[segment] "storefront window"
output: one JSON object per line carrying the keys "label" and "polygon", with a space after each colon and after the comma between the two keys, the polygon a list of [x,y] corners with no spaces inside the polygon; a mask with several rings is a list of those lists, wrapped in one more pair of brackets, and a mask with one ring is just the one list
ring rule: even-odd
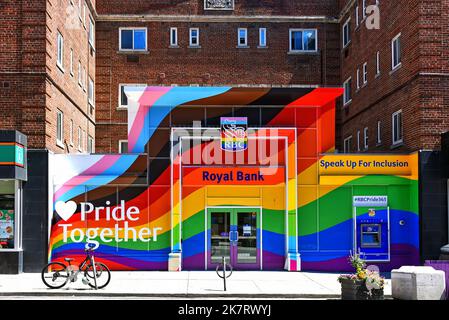
{"label": "storefront window", "polygon": [[15,245],[15,185],[14,181],[0,181],[0,249],[14,249]]}

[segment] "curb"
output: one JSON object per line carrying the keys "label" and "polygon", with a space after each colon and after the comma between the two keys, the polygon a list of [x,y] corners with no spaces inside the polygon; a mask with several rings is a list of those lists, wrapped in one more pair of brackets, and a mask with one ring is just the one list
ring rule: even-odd
{"label": "curb", "polygon": [[[246,298],[277,299],[281,298],[290,299],[341,299],[341,294],[306,294],[308,293],[300,294],[253,294],[237,293],[221,294],[223,293],[215,294],[205,294],[201,293],[195,294],[189,293],[183,294],[177,293],[173,294],[161,293],[117,293],[97,292],[93,290],[89,292],[78,292],[70,291],[62,292],[58,291],[40,292],[0,292],[0,297],[17,296],[31,297],[48,296],[56,297],[58,296],[69,297],[67,296],[80,297],[128,297],[143,298],[147,297],[152,298],[182,298],[186,299],[191,298],[206,298],[210,299],[219,298]],[[385,299],[392,299],[392,295],[385,295]]]}

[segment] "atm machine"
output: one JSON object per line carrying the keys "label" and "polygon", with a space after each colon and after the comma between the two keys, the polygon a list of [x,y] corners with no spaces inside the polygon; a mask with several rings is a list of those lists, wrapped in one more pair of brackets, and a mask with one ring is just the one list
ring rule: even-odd
{"label": "atm machine", "polygon": [[354,200],[354,247],[355,251],[361,254],[362,259],[368,262],[386,262],[390,261],[390,220],[388,202],[383,196],[381,202],[378,197],[374,198],[368,197],[361,203]]}

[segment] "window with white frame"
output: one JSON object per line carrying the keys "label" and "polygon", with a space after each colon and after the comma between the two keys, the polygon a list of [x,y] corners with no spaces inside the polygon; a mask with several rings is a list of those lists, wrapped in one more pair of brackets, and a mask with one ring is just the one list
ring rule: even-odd
{"label": "window with white frame", "polygon": [[82,131],[81,127],[78,127],[78,151],[82,152],[80,151],[82,151]]}
{"label": "window with white frame", "polygon": [[70,54],[70,74],[73,78],[74,74],[73,61],[74,58],[73,49],[71,49]]}
{"label": "window with white frame", "polygon": [[377,121],[377,142],[376,140],[377,145],[380,145],[382,142],[382,138],[381,133],[382,135],[381,128],[381,121]]}
{"label": "window with white frame", "polygon": [[89,75],[88,92],[88,101],[90,105],[94,106],[94,93],[95,91],[94,82]]}
{"label": "window with white frame", "polygon": [[391,44],[392,58],[392,70],[393,70],[399,66],[401,65],[401,34],[399,34],[392,40]]}
{"label": "window with white frame", "polygon": [[60,146],[63,146],[64,131],[63,128],[63,117],[64,119],[63,112],[59,110],[57,112],[56,135],[56,144]]}
{"label": "window with white frame", "polygon": [[259,28],[259,47],[266,47],[267,45],[267,32],[266,28]]}
{"label": "window with white frame", "polygon": [[189,31],[189,45],[192,47],[197,47],[200,45],[199,38],[199,28],[190,28]]}
{"label": "window with white frame", "polygon": [[128,98],[125,93],[125,88],[128,87],[145,87],[148,85],[146,84],[119,84],[119,101],[118,108],[127,108],[128,106]]}
{"label": "window with white frame", "polygon": [[94,153],[94,139],[89,135],[88,137],[88,141],[87,152],[90,153]]}
{"label": "window with white frame", "polygon": [[79,18],[82,22],[82,0],[78,0],[78,12]]}
{"label": "window with white frame", "polygon": [[69,136],[70,146],[73,146],[73,132],[74,126],[73,119],[70,120]]}
{"label": "window with white frame", "polygon": [[342,32],[343,46],[344,47],[345,47],[349,44],[351,40],[350,27],[350,17],[345,23],[343,26]]}
{"label": "window with white frame", "polygon": [[359,129],[357,132],[357,151],[361,151],[361,143],[360,139],[361,137],[361,133]]}
{"label": "window with white frame", "polygon": [[348,137],[344,140],[344,153],[349,153],[351,152],[352,144],[352,135]]}
{"label": "window with white frame", "polygon": [[360,88],[360,70],[361,69],[357,68],[356,75],[356,87],[358,91]]}
{"label": "window with white frame", "polygon": [[86,91],[87,89],[87,71],[85,67],[83,67],[83,90]]}
{"label": "window with white frame", "polygon": [[128,153],[128,140],[119,140],[119,152],[120,154],[124,153]]}
{"label": "window with white frame", "polygon": [[58,30],[57,39],[57,66],[62,70],[64,70],[63,64],[64,50],[64,39],[61,33]]}
{"label": "window with white frame", "polygon": [[380,73],[380,53],[381,52],[377,51],[376,56],[376,75],[379,75]]}
{"label": "window with white frame", "polygon": [[358,3],[355,7],[355,14],[356,26],[357,28],[360,24],[359,17],[359,7]]}
{"label": "window with white frame", "polygon": [[78,68],[78,83],[81,88],[82,86],[82,76],[83,75],[82,71],[83,73],[82,68],[81,61],[79,61]]}
{"label": "window with white frame", "polygon": [[174,47],[178,46],[178,32],[177,28],[173,27],[171,28],[170,29],[170,46]]}
{"label": "window with white frame", "polygon": [[147,28],[119,28],[119,51],[147,51]]}
{"label": "window with white frame", "polygon": [[368,74],[367,63],[366,61],[363,65],[363,84],[366,85],[368,81]]}
{"label": "window with white frame", "polygon": [[89,43],[93,49],[94,47],[95,49],[95,26],[92,17],[89,17]]}
{"label": "window with white frame", "polygon": [[369,146],[368,135],[368,127],[365,127],[364,130],[364,150],[368,150]]}
{"label": "window with white frame", "polygon": [[290,52],[315,52],[318,50],[317,29],[290,29]]}
{"label": "window with white frame", "polygon": [[351,102],[352,100],[352,78],[350,77],[345,81],[343,85],[344,89],[343,99],[345,105]]}
{"label": "window with white frame", "polygon": [[86,27],[86,5],[84,2],[83,9],[83,20],[82,20],[84,28]]}
{"label": "window with white frame", "polygon": [[248,42],[247,32],[247,28],[238,28],[238,46],[241,47],[246,47]]}
{"label": "window with white frame", "polygon": [[400,110],[392,114],[392,137],[393,145],[398,144],[403,142],[403,135],[402,114],[402,110]]}
{"label": "window with white frame", "polygon": [[362,0],[362,11],[363,9],[362,15],[363,19],[366,18],[366,11],[367,7],[366,4],[366,0]]}

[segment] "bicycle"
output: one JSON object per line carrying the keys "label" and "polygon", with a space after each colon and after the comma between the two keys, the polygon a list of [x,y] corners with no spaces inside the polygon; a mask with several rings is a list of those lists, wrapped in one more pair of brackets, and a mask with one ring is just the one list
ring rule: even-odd
{"label": "bicycle", "polygon": [[[71,258],[64,258],[64,261],[68,263],[68,265],[60,262],[51,262],[44,267],[41,273],[42,280],[46,286],[52,289],[57,289],[61,288],[70,282],[76,282],[80,273],[84,272],[84,276],[82,282],[96,289],[101,289],[107,286],[110,281],[111,276],[109,268],[104,264],[99,262],[95,262],[93,251],[99,247],[98,243],[95,247],[91,247],[88,242],[85,247],[86,258],[78,265],[78,269],[70,263],[75,259]],[[95,280],[93,283],[88,278]],[[94,267],[95,265],[95,273],[94,271]]]}

